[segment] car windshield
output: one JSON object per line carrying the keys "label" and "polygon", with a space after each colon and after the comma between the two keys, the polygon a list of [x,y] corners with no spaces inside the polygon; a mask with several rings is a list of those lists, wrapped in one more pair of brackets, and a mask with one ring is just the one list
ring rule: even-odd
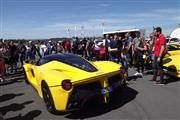
{"label": "car windshield", "polygon": [[168,45],[168,51],[180,50],[180,45],[178,44],[171,44],[173,45]]}
{"label": "car windshield", "polygon": [[180,42],[180,40],[177,38],[171,38],[170,41],[170,43],[176,42]]}
{"label": "car windshield", "polygon": [[76,55],[72,54],[56,54],[52,55],[46,56],[40,59],[39,64],[40,65],[42,65],[48,62],[55,61],[63,62],[64,63],[75,67],[89,72],[94,72],[98,70],[91,64],[82,58]]}

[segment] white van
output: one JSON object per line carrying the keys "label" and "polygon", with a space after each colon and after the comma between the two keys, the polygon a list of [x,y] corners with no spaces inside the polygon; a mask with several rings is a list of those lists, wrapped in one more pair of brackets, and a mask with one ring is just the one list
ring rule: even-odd
{"label": "white van", "polygon": [[106,38],[104,37],[108,34],[110,36],[114,36],[112,35],[119,34],[123,39],[125,37],[125,33],[130,32],[131,33],[131,37],[134,38],[135,38],[135,34],[138,30],[141,34],[141,35],[145,37],[145,33],[146,33],[145,29],[127,29],[123,30],[119,30],[115,31],[103,32],[103,37]]}

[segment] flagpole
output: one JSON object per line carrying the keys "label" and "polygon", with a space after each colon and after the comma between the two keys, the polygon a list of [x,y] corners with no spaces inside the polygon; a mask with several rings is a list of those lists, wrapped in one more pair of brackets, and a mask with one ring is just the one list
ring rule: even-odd
{"label": "flagpole", "polygon": [[81,26],[81,35],[83,39],[84,36],[84,26]]}
{"label": "flagpole", "polygon": [[77,27],[75,26],[74,30],[75,28],[75,37],[77,37],[77,32],[76,34],[77,30]]}
{"label": "flagpole", "polygon": [[104,22],[102,22],[102,28],[104,34]]}
{"label": "flagpole", "polygon": [[93,37],[95,37],[94,30],[94,25],[92,25],[93,35]]}
{"label": "flagpole", "polygon": [[70,38],[71,38],[70,30],[71,29],[67,28],[67,33]]}

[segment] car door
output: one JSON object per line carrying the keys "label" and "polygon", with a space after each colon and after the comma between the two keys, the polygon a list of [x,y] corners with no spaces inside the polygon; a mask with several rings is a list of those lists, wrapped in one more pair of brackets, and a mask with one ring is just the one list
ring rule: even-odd
{"label": "car door", "polygon": [[39,79],[40,81],[40,74],[43,68],[42,67],[44,66],[41,66],[47,62],[44,58],[42,58],[38,60],[37,63],[34,64],[31,68],[31,72],[33,79],[33,83],[31,83],[35,86],[33,87],[38,87],[40,82]]}

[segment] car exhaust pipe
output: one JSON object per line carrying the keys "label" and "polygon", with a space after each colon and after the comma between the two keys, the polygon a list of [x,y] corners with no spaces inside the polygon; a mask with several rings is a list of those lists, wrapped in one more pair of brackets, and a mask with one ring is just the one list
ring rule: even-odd
{"label": "car exhaust pipe", "polygon": [[75,107],[75,109],[79,107],[79,103],[77,102],[71,102],[73,103],[69,103],[67,108],[70,109],[74,109]]}
{"label": "car exhaust pipe", "polygon": [[73,103],[69,103],[67,108],[70,109],[74,108],[73,107]]}
{"label": "car exhaust pipe", "polygon": [[74,108],[78,108],[78,102],[75,102],[74,104]]}

